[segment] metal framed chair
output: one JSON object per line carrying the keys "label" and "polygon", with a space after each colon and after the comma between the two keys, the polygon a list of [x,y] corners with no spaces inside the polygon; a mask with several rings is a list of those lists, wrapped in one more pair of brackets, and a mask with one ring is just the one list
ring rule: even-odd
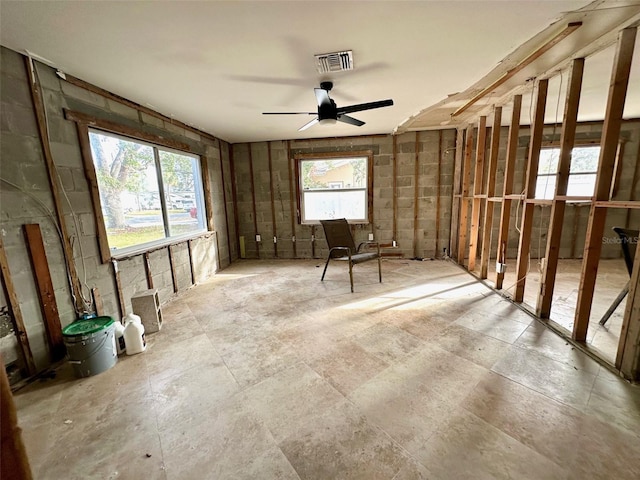
{"label": "metal framed chair", "polygon": [[[625,229],[618,227],[613,227],[613,229],[618,235],[620,237],[622,250],[629,276],[631,278],[638,239],[640,231]],[[628,281],[627,284],[616,298],[599,322],[600,325],[605,325],[613,313],[623,300],[629,291],[630,285]]]}
{"label": "metal framed chair", "polygon": [[[367,261],[377,259],[378,263],[379,277],[380,284],[382,281],[380,247],[378,242],[364,242],[355,247],[355,243],[348,223],[346,219],[336,219],[334,220],[321,220],[327,242],[330,250],[328,256],[322,275],[321,281],[323,281],[325,276],[328,265],[331,260],[344,261],[348,262],[351,290],[352,294],[354,292],[353,275],[353,266]],[[361,252],[362,247],[366,245],[368,248],[375,247],[376,252]]]}

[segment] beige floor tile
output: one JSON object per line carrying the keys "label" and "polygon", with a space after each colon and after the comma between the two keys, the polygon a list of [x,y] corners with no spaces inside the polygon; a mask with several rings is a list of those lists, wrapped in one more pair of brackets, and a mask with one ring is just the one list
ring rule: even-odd
{"label": "beige floor tile", "polygon": [[381,323],[373,326],[353,336],[352,341],[371,354],[388,363],[393,363],[405,358],[421,346],[423,343],[420,339],[401,329],[385,323]]}
{"label": "beige floor tile", "polygon": [[473,309],[459,317],[455,322],[455,324],[511,344],[515,342],[526,329],[528,324],[520,321],[511,319],[508,315],[504,315],[501,313],[491,313],[478,309]]}
{"label": "beige floor tile", "polygon": [[640,438],[640,385],[634,385],[611,374],[603,368],[594,383],[588,403],[587,411],[602,420],[625,430]]}
{"label": "beige floor tile", "polygon": [[557,361],[532,350],[516,347],[512,347],[510,351],[492,367],[493,371],[549,397],[580,409],[585,409],[596,377],[595,375],[562,362]]}
{"label": "beige floor tile", "polygon": [[440,334],[433,338],[433,342],[445,350],[458,356],[464,358],[485,368],[489,369],[501,358],[505,355],[509,348],[509,344],[502,341],[467,328],[455,324],[450,326]]}
{"label": "beige floor tile", "polygon": [[566,478],[567,472],[562,468],[466,410],[460,409],[455,415],[442,425],[424,446],[422,450],[413,455],[432,472],[441,478],[506,479],[559,479]]}

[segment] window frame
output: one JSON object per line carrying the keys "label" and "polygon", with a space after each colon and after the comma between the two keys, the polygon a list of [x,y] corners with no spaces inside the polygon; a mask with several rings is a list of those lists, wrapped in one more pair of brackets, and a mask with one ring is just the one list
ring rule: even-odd
{"label": "window frame", "polygon": [[[598,141],[576,141],[571,149],[578,148],[601,147],[600,142]],[[566,200],[576,203],[590,202],[593,197],[593,194],[589,196],[571,196],[567,195],[563,197]],[[541,147],[541,150],[557,149],[559,154],[561,146],[558,142],[544,142]],[[596,170],[592,171],[576,172],[569,172],[569,180],[572,176],[579,175],[593,175],[597,181],[598,170],[596,165]],[[556,173],[545,173],[541,174],[536,171],[536,180],[537,180],[543,177],[555,177],[557,180],[558,173],[556,168]],[[540,197],[536,196],[537,192],[534,192],[534,200],[553,200],[555,197],[555,182],[551,198]]]}
{"label": "window frame", "polygon": [[[366,210],[364,219],[347,219],[349,224],[360,224],[364,225],[372,223],[373,207],[373,160],[374,156],[372,150],[363,150],[361,151],[345,151],[313,153],[298,153],[294,155],[296,188],[297,216],[298,224],[303,225],[320,225],[320,219],[312,219],[308,220],[304,218],[304,207],[303,194],[304,190],[301,184],[301,162],[313,160],[321,161],[354,158],[366,158],[367,163],[366,170],[367,175],[365,191],[366,199]],[[338,189],[330,187],[319,191],[333,193],[340,191],[360,191],[364,189],[360,188],[346,188]]]}
{"label": "window frame", "polygon": [[[85,175],[89,184],[89,192],[91,197],[93,216],[96,223],[96,236],[102,264],[110,263],[112,259],[120,259],[166,247],[178,243],[213,233],[214,229],[212,216],[213,208],[211,196],[211,185],[207,157],[194,150],[185,142],[163,137],[110,121],[91,116],[80,112],[64,109],[65,118],[76,123]],[[89,128],[143,143],[199,158],[200,177],[205,215],[204,220],[204,230],[193,233],[161,239],[152,244],[151,242],[133,247],[125,252],[112,252],[109,247],[105,222],[102,213],[102,208],[89,136]]]}

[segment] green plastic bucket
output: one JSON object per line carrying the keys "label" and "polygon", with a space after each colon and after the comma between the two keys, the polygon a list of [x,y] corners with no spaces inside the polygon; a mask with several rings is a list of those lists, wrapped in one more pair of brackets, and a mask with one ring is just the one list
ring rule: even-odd
{"label": "green plastic bucket", "polygon": [[105,316],[77,320],[68,325],[62,330],[64,342],[67,349],[68,356],[76,377],[81,378],[91,376],[105,371],[114,366],[117,361],[117,352],[115,340],[115,323],[112,317]]}

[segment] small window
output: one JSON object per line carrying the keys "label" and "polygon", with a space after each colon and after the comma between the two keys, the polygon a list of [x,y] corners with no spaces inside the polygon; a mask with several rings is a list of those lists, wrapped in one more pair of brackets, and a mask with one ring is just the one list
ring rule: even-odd
{"label": "small window", "polygon": [[[600,145],[575,147],[572,149],[570,169],[567,192],[567,196],[586,197],[593,196],[594,192],[600,152]],[[555,148],[543,148],[540,152],[540,156],[535,195],[535,199],[553,199],[555,192],[560,149]]]}
{"label": "small window", "polygon": [[355,155],[343,156],[339,154],[329,157],[325,156],[321,157],[304,156],[298,157],[298,180],[301,223],[306,224],[314,224],[325,219],[345,218],[353,223],[368,223],[370,209],[368,192],[370,188],[370,155],[367,153]]}
{"label": "small window", "polygon": [[169,240],[206,231],[204,202],[199,157],[105,132],[90,129],[89,135],[93,160],[99,189],[102,214],[106,229],[109,247],[112,253],[124,253],[164,243]]}

